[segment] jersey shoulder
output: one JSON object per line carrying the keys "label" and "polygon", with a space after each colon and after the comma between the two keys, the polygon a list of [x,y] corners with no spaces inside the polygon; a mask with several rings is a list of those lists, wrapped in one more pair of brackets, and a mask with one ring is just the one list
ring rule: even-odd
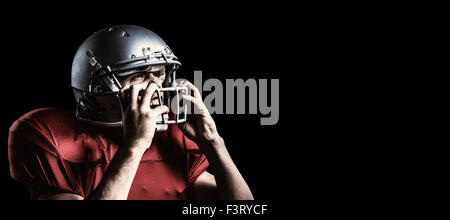
{"label": "jersey shoulder", "polygon": [[[74,112],[55,108],[40,108],[31,111],[25,114],[15,121],[10,128],[10,139],[24,139],[28,139],[29,146],[39,147],[51,153],[56,154],[66,160],[73,162],[86,162],[98,159],[101,155],[100,148],[102,143],[97,136],[97,134],[90,129],[88,125],[76,119]],[[41,144],[33,144],[38,142]]]}
{"label": "jersey shoulder", "polygon": [[27,122],[31,122],[40,123],[40,125],[53,124],[58,124],[62,122],[61,120],[66,121],[75,119],[75,118],[72,111],[66,111],[61,109],[55,108],[40,108],[28,112],[23,115],[15,121],[13,125],[19,123]]}

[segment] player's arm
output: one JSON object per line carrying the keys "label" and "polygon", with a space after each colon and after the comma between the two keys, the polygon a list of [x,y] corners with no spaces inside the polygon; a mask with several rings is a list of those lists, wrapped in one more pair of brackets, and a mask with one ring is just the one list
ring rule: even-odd
{"label": "player's arm", "polygon": [[236,200],[252,200],[253,196],[247,184],[229,155],[223,140],[218,134],[215,123],[208,111],[202,100],[199,92],[197,88],[189,82],[183,81],[179,86],[186,86],[190,89],[192,96],[187,94],[182,96],[183,99],[193,104],[195,111],[199,114],[193,115],[189,115],[186,123],[179,125],[180,128],[187,137],[194,141],[205,154],[213,171],[214,176],[206,172],[199,176],[192,188],[193,198],[205,198],[210,199],[211,191],[216,190],[212,195],[217,195],[217,199]]}
{"label": "player's arm", "polygon": [[[84,199],[91,200],[126,200],[142,156],[152,141],[155,132],[157,119],[161,114],[169,112],[167,106],[159,106],[153,109],[150,108],[150,100],[152,95],[158,87],[156,83],[149,83],[149,80],[129,86],[126,86],[122,89],[120,98],[123,111],[124,127],[124,143],[115,155],[97,188]],[[83,199],[81,196],[69,193],[60,193],[62,194],[42,195],[39,199]],[[146,89],[139,102],[138,99],[139,93],[142,89]]]}
{"label": "player's arm", "polygon": [[206,171],[205,171],[198,177],[189,191],[188,195],[190,199],[199,200],[214,200],[218,199],[217,191],[217,187],[216,183],[215,178],[213,175]]}
{"label": "player's arm", "polygon": [[81,196],[77,194],[69,193],[52,193],[48,194],[40,195],[38,199],[41,200],[81,200],[85,199]]}
{"label": "player's arm", "polygon": [[91,200],[123,200],[127,199],[129,191],[140,161],[145,150],[144,147],[135,146],[127,148],[120,148],[114,157],[97,188],[85,198],[79,195],[71,193],[62,193],[41,195],[38,199],[47,200],[84,200],[82,199]]}
{"label": "player's arm", "polygon": [[[205,151],[206,156],[215,175],[210,174],[209,172],[205,172],[199,176],[194,184],[193,184],[191,192],[193,199],[208,199],[243,200],[252,200],[253,196],[247,184],[232,160],[221,138],[219,138],[220,142],[211,150]],[[203,150],[207,147],[203,146]]]}
{"label": "player's arm", "polygon": [[84,199],[89,200],[126,200],[138,167],[146,146],[133,146],[129,148],[131,149],[123,148],[119,149],[103,177],[102,180],[95,190],[91,193]]}

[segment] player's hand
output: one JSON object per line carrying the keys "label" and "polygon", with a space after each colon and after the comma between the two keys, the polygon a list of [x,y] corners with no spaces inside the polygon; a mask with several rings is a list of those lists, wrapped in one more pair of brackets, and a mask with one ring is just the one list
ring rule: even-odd
{"label": "player's hand", "polygon": [[124,86],[120,91],[120,99],[122,110],[122,117],[124,138],[125,145],[133,149],[137,149],[143,152],[150,147],[156,128],[156,123],[163,113],[167,113],[169,110],[167,106],[159,106],[154,108],[150,108],[150,104],[152,96],[160,85],[155,83],[150,79],[138,83]]}
{"label": "player's hand", "polygon": [[198,90],[194,85],[187,81],[181,81],[177,86],[185,86],[190,90],[189,94],[181,94],[181,98],[189,103],[191,103],[194,110],[187,114],[187,119],[185,123],[178,124],[178,127],[183,131],[184,135],[195,142],[199,145],[205,144],[209,145],[212,143],[218,142],[221,138],[218,133],[215,123],[208,110],[203,102],[200,94]]}

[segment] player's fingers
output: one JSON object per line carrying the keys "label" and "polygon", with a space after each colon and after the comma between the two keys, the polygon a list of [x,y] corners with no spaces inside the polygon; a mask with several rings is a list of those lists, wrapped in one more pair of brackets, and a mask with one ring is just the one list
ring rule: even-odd
{"label": "player's fingers", "polygon": [[160,116],[162,114],[167,113],[169,112],[169,108],[167,106],[163,105],[156,107],[155,108],[151,110],[156,116]]}
{"label": "player's fingers", "polygon": [[196,87],[191,83],[188,81],[184,81],[183,86],[185,86],[190,90],[193,97],[198,98],[200,97],[200,93],[197,87]]}
{"label": "player's fingers", "polygon": [[189,95],[181,95],[181,97],[182,99],[192,103],[194,104],[198,104],[198,100],[194,97]]}
{"label": "player's fingers", "polygon": [[146,82],[142,82],[140,83],[134,84],[130,86],[130,91],[131,89],[130,96],[130,106],[132,110],[136,110],[138,108],[139,104],[139,97],[141,90],[143,90],[147,85],[147,83]]}
{"label": "player's fingers", "polygon": [[127,86],[122,87],[119,92],[119,100],[121,104],[122,107],[124,108],[128,106],[129,102],[129,97],[130,89],[129,91],[130,86],[129,85],[125,85]]}

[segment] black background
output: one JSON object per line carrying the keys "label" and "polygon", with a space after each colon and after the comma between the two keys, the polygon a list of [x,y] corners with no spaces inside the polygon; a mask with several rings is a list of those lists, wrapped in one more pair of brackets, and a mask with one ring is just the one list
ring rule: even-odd
{"label": "black background", "polygon": [[[308,82],[299,80],[299,76],[310,74],[309,70],[300,67],[312,64],[302,55],[302,48],[296,47],[296,43],[303,42],[303,50],[315,43],[307,42],[312,36],[304,37],[300,35],[311,35],[310,30],[306,31],[307,22],[300,21],[301,16],[287,7],[276,7],[271,5],[231,6],[227,4],[207,5],[193,5],[174,9],[172,4],[159,6],[149,3],[143,4],[111,5],[93,8],[89,3],[78,2],[65,5],[51,5],[37,4],[11,9],[15,12],[3,18],[5,25],[3,29],[3,48],[7,62],[3,64],[3,75],[8,77],[3,82],[2,91],[3,97],[2,138],[4,147],[2,173],[9,189],[3,195],[9,199],[19,200],[28,199],[28,195],[21,185],[10,179],[7,149],[8,129],[12,122],[22,115],[31,110],[42,107],[56,107],[64,109],[73,109],[75,104],[70,84],[70,73],[73,56],[81,42],[95,31],[112,25],[125,24],[139,25],[148,28],[162,37],[179,58],[183,65],[176,75],[193,81],[193,70],[203,70],[203,78],[218,78],[224,83],[226,79],[280,79],[280,117],[277,125],[267,126],[260,126],[260,115],[212,115],[235,163],[248,183],[256,199],[267,200],[293,196],[302,185],[304,173],[301,168],[302,159],[295,153],[305,147],[302,142],[306,135],[300,125],[305,95],[300,96],[301,85]],[[286,105],[287,101],[295,104],[290,106]]]}
{"label": "black background", "polygon": [[[83,40],[98,29],[117,24],[133,24],[147,27],[161,36],[184,64],[177,75],[192,80],[194,70],[203,70],[203,78],[212,77],[220,79],[280,78],[280,116],[278,124],[273,126],[259,126],[260,115],[214,115],[220,133],[225,140],[231,155],[258,200],[269,201],[274,210],[290,204],[290,211],[298,214],[312,206],[319,207],[315,214],[355,213],[356,207],[374,207],[376,212],[392,204],[389,209],[396,209],[398,200],[391,200],[391,194],[395,195],[405,186],[395,185],[395,178],[400,172],[392,171],[391,161],[399,161],[395,148],[405,140],[391,141],[398,133],[401,126],[392,126],[392,111],[393,106],[385,103],[391,95],[391,88],[404,84],[403,75],[397,84],[396,78],[406,65],[395,65],[403,59],[403,51],[415,50],[417,42],[408,42],[417,30],[405,36],[402,29],[411,19],[398,13],[405,11],[404,4],[399,9],[388,5],[357,5],[353,3],[318,3],[314,6],[302,4],[287,4],[283,1],[271,2],[237,2],[187,3],[127,2],[92,3],[79,1],[59,3],[22,3],[18,6],[5,5],[1,14],[2,24],[1,38],[2,68],[1,72],[2,124],[1,131],[4,149],[2,175],[7,187],[2,196],[10,200],[23,200],[29,197],[22,187],[10,178],[7,151],[8,129],[12,122],[25,113],[36,108],[53,106],[65,109],[73,109],[74,101],[70,85],[70,73],[73,56]],[[324,208],[334,207],[340,211],[334,212]],[[401,99],[396,96],[392,103],[397,103]]]}

